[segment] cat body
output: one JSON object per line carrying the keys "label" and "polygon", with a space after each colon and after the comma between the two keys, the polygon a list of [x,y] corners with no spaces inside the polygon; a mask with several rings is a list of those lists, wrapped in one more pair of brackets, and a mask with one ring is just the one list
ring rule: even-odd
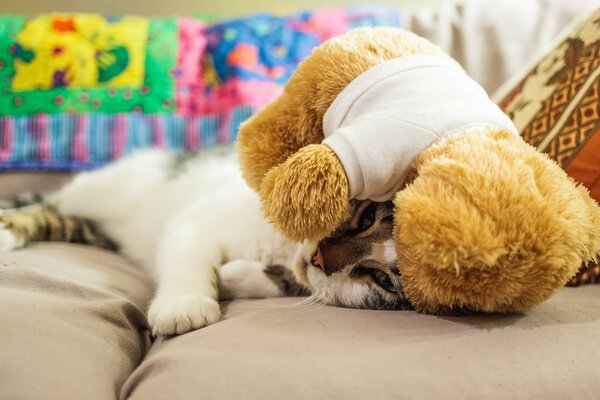
{"label": "cat body", "polygon": [[260,214],[258,196],[243,183],[234,154],[205,154],[180,161],[171,153],[155,150],[138,153],[106,168],[77,175],[75,179],[55,195],[53,202],[60,213],[66,215],[74,215],[96,221],[102,230],[119,244],[120,251],[153,273],[159,266],[157,256],[168,237],[172,235],[177,236],[179,245],[184,246],[187,241],[193,242],[193,246],[199,248],[204,240],[211,239],[211,251],[204,251],[204,257],[225,260],[245,259],[270,263],[291,264],[290,254],[296,246],[275,232]]}
{"label": "cat body", "polygon": [[258,298],[308,294],[325,303],[351,307],[386,309],[408,309],[403,295],[392,240],[392,203],[353,202],[353,215],[332,235],[319,243],[294,243],[278,233],[262,215],[258,195],[248,187],[241,175],[236,157],[232,150],[217,149],[198,153],[176,153],[159,150],[145,150],[95,171],[81,173],[58,191],[45,198],[32,196],[32,200],[43,200],[40,204],[4,211],[0,218],[0,249],[10,250],[25,246],[31,241],[54,240],[82,243],[119,251],[156,278],[156,292],[148,311],[148,319],[154,335],[180,334],[217,322],[221,316],[218,299]]}
{"label": "cat body", "polygon": [[[181,333],[215,322],[220,318],[220,308],[216,300],[225,298],[282,296],[287,293],[264,270],[270,266],[282,266],[290,270],[297,245],[278,234],[260,213],[258,196],[243,182],[233,153],[226,154],[176,154],[158,150],[146,150],[95,171],[79,173],[70,183],[49,197],[48,202],[59,216],[76,217],[72,221],[93,220],[98,230],[115,244],[121,253],[156,277],[157,291],[148,313],[153,332],[158,335]],[[19,247],[25,244],[24,238],[15,237],[11,247]],[[202,312],[188,312],[191,308]]]}

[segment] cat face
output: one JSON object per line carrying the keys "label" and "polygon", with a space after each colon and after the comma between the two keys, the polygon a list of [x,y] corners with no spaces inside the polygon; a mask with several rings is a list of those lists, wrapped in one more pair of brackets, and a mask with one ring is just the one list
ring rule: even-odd
{"label": "cat face", "polygon": [[335,232],[318,243],[305,243],[300,246],[295,258],[294,269],[297,280],[310,289],[314,296],[328,304],[354,308],[385,309],[407,309],[411,307],[406,299],[401,287],[401,277],[397,262],[393,236],[393,202],[380,203],[353,200],[351,206],[351,217],[340,225]]}

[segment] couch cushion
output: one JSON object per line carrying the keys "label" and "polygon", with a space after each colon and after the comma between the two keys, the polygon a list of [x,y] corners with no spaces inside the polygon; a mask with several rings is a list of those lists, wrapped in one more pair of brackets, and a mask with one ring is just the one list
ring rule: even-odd
{"label": "couch cushion", "polygon": [[155,343],[145,360],[124,385],[121,395],[123,399],[320,399],[415,399],[427,398],[466,399],[598,398],[600,382],[597,378],[597,363],[600,358],[600,286],[561,289],[554,298],[525,314],[443,318],[408,312],[393,312],[345,309],[325,306],[293,306],[299,299],[272,299],[260,301],[235,301],[228,306],[224,321],[195,332]]}
{"label": "couch cushion", "polygon": [[0,380],[0,397],[7,399],[114,399],[124,381],[142,359],[146,350],[146,319],[143,311],[152,293],[152,283],[142,272],[118,255],[94,248],[76,245],[43,243],[18,251],[0,254]]}
{"label": "couch cushion", "polygon": [[54,191],[68,181],[73,175],[66,172],[4,172],[2,176],[0,188],[0,198],[4,198],[16,194],[29,191],[42,192]]}
{"label": "couch cushion", "polygon": [[600,201],[600,24],[600,9],[598,9],[581,22],[549,52],[523,74],[517,82],[502,89],[505,93],[498,100],[501,107],[512,119],[526,141],[558,162],[572,177],[586,186],[596,200]]}

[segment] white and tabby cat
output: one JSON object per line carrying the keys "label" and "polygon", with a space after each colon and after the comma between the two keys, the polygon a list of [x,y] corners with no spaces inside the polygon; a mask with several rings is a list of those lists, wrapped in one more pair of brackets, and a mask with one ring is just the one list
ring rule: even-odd
{"label": "white and tabby cat", "polygon": [[174,153],[157,150],[142,151],[97,171],[80,173],[59,191],[42,199],[38,196],[16,197],[12,204],[21,206],[29,202],[38,204],[3,211],[0,217],[0,249],[7,251],[21,247],[32,241],[53,240],[87,244],[119,251],[156,276],[157,290],[148,312],[149,322],[155,335],[181,334],[216,322],[221,316],[218,299],[271,297],[309,293],[326,303],[350,307],[384,309],[405,309],[410,307],[403,295],[392,237],[392,203],[354,202],[352,216],[335,233],[318,244],[296,244],[283,237],[261,216],[259,198],[243,181],[232,150],[216,150],[199,153]]}

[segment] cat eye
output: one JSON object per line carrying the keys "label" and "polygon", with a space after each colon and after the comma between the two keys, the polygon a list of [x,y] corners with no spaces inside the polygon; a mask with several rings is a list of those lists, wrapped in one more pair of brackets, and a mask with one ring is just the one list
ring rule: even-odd
{"label": "cat eye", "polygon": [[385,290],[393,293],[397,293],[397,291],[390,278],[389,275],[384,272],[380,270],[373,270],[374,272],[370,275],[373,279],[379,286]]}
{"label": "cat eye", "polygon": [[359,232],[362,232],[370,228],[374,224],[376,215],[377,207],[378,209],[377,203],[372,203],[364,209],[360,217],[358,228]]}
{"label": "cat eye", "polygon": [[397,293],[397,290],[388,274],[378,269],[373,268],[369,268],[358,266],[351,271],[351,276],[356,277],[363,276],[367,275],[371,277],[374,282],[383,289],[389,292],[393,293]]}
{"label": "cat eye", "polygon": [[385,217],[380,221],[385,222],[393,222],[394,218],[393,215],[390,215]]}

